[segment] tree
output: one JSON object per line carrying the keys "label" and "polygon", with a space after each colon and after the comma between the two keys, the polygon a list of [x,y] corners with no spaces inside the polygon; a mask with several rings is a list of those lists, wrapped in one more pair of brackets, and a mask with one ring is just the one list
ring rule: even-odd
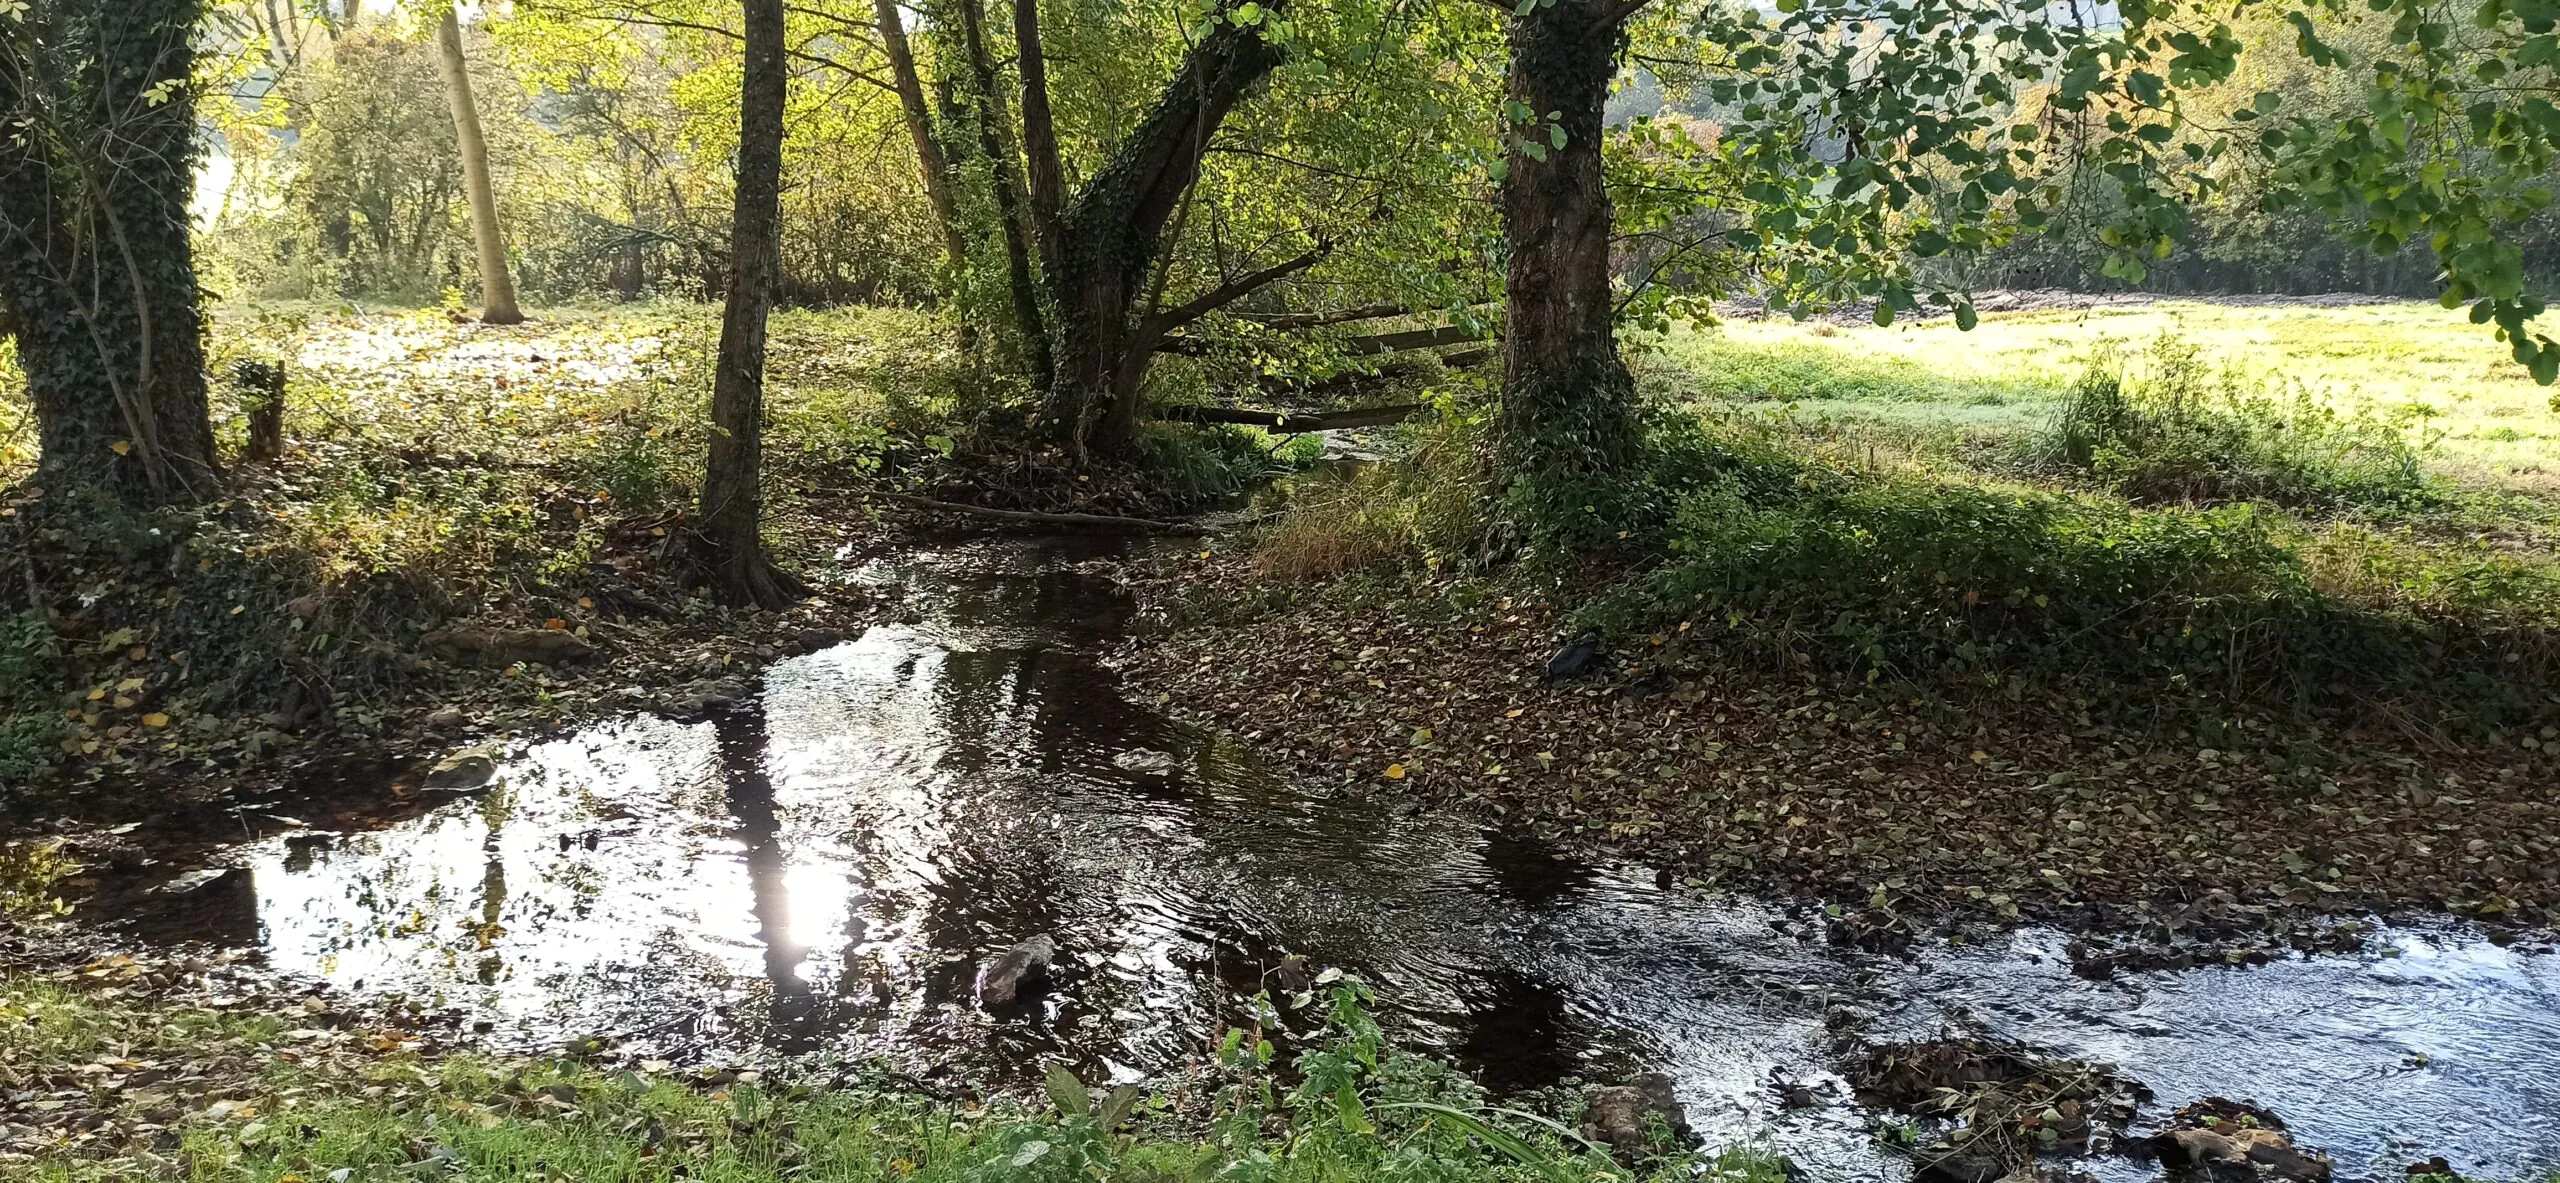
{"label": "tree", "polygon": [[0,246],[0,284],[38,424],[44,473],[138,504],[208,494],[218,477],[207,400],[202,318],[190,241],[188,210],[199,146],[189,87],[200,6],[195,0],[36,0],[0,20]]}
{"label": "tree", "polygon": [[784,59],[784,12],[782,0],[744,0],[745,51],[741,89],[740,130],[728,283],[711,406],[711,427],[698,538],[710,585],[723,603],[777,609],[807,594],[804,585],[773,565],[761,541],[761,433],[768,320],[779,262],[780,179],[787,70]]}
{"label": "tree", "polygon": [[[1048,120],[1049,106],[1036,12],[1017,18],[1018,60],[1022,62],[1026,120],[1036,111],[1039,129],[1024,136],[1036,159],[1031,175],[1050,179],[1035,190],[1034,225],[1042,230],[1047,285],[1058,317],[1057,341],[1064,354],[1051,381],[1049,417],[1054,435],[1079,462],[1090,453],[1123,458],[1135,447],[1140,380],[1163,334],[1317,261],[1319,250],[1229,283],[1172,310],[1137,320],[1132,313],[1157,256],[1167,223],[1199,174],[1203,158],[1220,124],[1245,94],[1279,65],[1283,54],[1264,35],[1263,21],[1278,17],[1277,2],[1222,10],[1212,17],[1212,27],[1184,56],[1145,119],[1124,138],[1107,163],[1061,208],[1064,170]],[[1038,0],[1015,0],[1024,9]]]}
{"label": "tree", "polygon": [[483,300],[482,322],[501,325],[522,323],[523,317],[518,309],[489,164],[489,155],[471,87],[458,18],[450,4],[441,13],[437,33],[439,63],[464,170],[472,227],[478,254]]}
{"label": "tree", "polygon": [[1006,118],[993,64],[985,43],[981,0],[956,0],[961,21],[962,45],[972,85],[969,101],[979,133],[980,149],[991,167],[990,184],[997,207],[1000,237],[1006,254],[1008,289],[1024,362],[1036,385],[1045,385],[1052,379],[1054,354],[1039,299],[1030,252],[1028,221],[1021,205],[1021,185],[1016,176],[1016,154],[1006,133]]}
{"label": "tree", "polygon": [[[2213,160],[2253,154],[2272,172],[2280,199],[2319,207],[2378,253],[2428,240],[2448,307],[2466,300],[2543,382],[2560,375],[2560,345],[2526,328],[2544,306],[2526,287],[2513,231],[2552,201],[2544,177],[2560,146],[2553,67],[2560,66],[2560,3],[2491,1],[2460,31],[2424,0],[2374,0],[2392,26],[2388,51],[2360,64],[2322,42],[2315,18],[2335,15],[2324,0],[2245,0],[2239,9],[2278,14],[2296,29],[2302,56],[2325,69],[2368,68],[2367,111],[2272,126],[2285,96],[2263,91],[2237,111],[2189,110],[2183,98],[2232,77],[2242,49],[2231,8],[2187,0],[2126,4],[2105,20],[2061,0],[2015,6],[1972,0],[1780,0],[1772,14],[1754,6],[1646,0],[1527,0],[1512,16],[1503,201],[1509,262],[1499,450],[1514,501],[1549,528],[1584,512],[1642,512],[1632,500],[1603,507],[1635,447],[1634,396],[1615,343],[1601,113],[1635,18],[1649,22],[1648,70],[1709,100],[1718,119],[1714,164],[1735,182],[1721,246],[1752,259],[1746,273],[1781,305],[1802,310],[1864,299],[1882,324],[1930,299],[1969,328],[1974,314],[1960,283],[1970,259],[2048,223],[2067,175],[2097,175],[2116,192],[2103,238],[2110,274],[2136,283],[2188,233],[2188,210],[2218,186]],[[1952,262],[1924,281],[1919,265],[1942,257]]]}
{"label": "tree", "polygon": [[944,237],[947,267],[955,274],[967,264],[967,240],[961,225],[949,167],[936,136],[920,74],[905,32],[897,0],[873,0],[877,29],[901,104],[902,114],[917,156],[920,177]]}
{"label": "tree", "polygon": [[1511,22],[1506,114],[1512,125],[1500,194],[1508,258],[1497,444],[1501,469],[1513,478],[1526,515],[1541,521],[1575,520],[1600,491],[1635,458],[1634,383],[1616,348],[1611,263],[1613,209],[1603,179],[1602,114],[1626,39],[1622,24],[1634,6],[1624,0],[1553,0],[1521,13]]}

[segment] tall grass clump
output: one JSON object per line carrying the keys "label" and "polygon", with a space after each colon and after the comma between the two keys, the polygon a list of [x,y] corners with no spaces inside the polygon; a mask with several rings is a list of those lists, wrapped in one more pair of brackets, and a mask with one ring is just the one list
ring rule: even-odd
{"label": "tall grass clump", "polygon": [[1480,559],[1493,519],[1487,508],[1494,493],[1483,445],[1488,420],[1480,409],[1454,408],[1406,421],[1391,436],[1389,459],[1318,462],[1285,484],[1280,516],[1259,537],[1254,563],[1261,576],[1283,580],[1319,579],[1365,569],[1403,564],[1427,571],[1466,566]]}
{"label": "tall grass clump", "polygon": [[2441,499],[2441,491],[2423,468],[2429,446],[2412,441],[2402,425],[2367,413],[2347,417],[2300,387],[2269,393],[2231,372],[2213,373],[2193,346],[2165,334],[2133,359],[2111,348],[2101,350],[2071,389],[2052,426],[2026,441],[2030,463],[2042,471],[2075,474],[2142,504],[2261,501],[2304,510],[2421,509]]}

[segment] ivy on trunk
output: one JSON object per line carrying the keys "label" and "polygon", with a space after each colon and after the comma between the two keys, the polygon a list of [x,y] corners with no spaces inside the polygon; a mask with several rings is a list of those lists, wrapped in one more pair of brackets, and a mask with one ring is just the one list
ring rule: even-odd
{"label": "ivy on trunk", "polygon": [[[1195,317],[1314,262],[1312,255],[1229,284],[1168,314],[1138,314],[1137,302],[1162,249],[1166,225],[1197,177],[1207,148],[1221,122],[1250,89],[1281,63],[1282,51],[1265,38],[1259,20],[1221,12],[1214,30],[1188,51],[1145,119],[1121,143],[1110,159],[1053,217],[1038,209],[1046,283],[1056,313],[1058,358],[1050,386],[1048,415],[1054,435],[1074,458],[1127,456],[1135,447],[1140,383],[1160,337],[1181,322],[1171,316]],[[1027,117],[1040,124],[1027,137],[1039,207],[1061,200],[1056,142],[1050,132],[1036,14],[1016,21]],[[1277,13],[1277,2],[1262,4],[1262,13]]]}
{"label": "ivy on trunk", "polygon": [[1613,207],[1603,182],[1602,137],[1604,104],[1626,40],[1622,26],[1633,5],[1595,0],[1554,0],[1515,16],[1509,31],[1509,146],[1500,197],[1508,251],[1502,380],[1495,446],[1516,514],[1545,528],[1595,535],[1614,526],[1625,472],[1636,456],[1635,388],[1615,342],[1610,260]]}
{"label": "ivy on trunk", "polygon": [[210,492],[218,476],[207,400],[202,317],[190,243],[189,208],[198,143],[190,89],[199,0],[38,0],[0,27],[0,250],[0,291],[38,422],[42,469],[49,477],[99,488],[129,503],[151,503]]}

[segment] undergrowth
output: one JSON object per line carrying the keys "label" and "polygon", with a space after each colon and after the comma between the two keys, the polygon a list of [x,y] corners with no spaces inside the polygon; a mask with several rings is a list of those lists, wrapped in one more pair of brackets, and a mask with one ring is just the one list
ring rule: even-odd
{"label": "undergrowth", "polygon": [[[225,311],[209,343],[216,359],[256,356],[287,360],[286,453],[271,464],[242,460],[243,392],[214,383],[215,418],[230,467],[220,500],[153,511],[125,510],[17,471],[0,526],[0,603],[35,623],[0,632],[0,786],[31,784],[39,755],[97,769],[153,764],[181,752],[255,759],[318,730],[372,735],[438,665],[426,636],[462,622],[510,631],[561,629],[587,637],[724,616],[686,589],[685,521],[699,486],[706,391],[717,322],[707,307],[678,305],[550,314],[517,329],[459,325],[434,312],[361,315],[351,310]],[[837,546],[847,515],[815,516],[811,495],[923,453],[966,411],[950,335],[919,312],[866,310],[775,317],[767,541],[790,563],[806,564]]]}

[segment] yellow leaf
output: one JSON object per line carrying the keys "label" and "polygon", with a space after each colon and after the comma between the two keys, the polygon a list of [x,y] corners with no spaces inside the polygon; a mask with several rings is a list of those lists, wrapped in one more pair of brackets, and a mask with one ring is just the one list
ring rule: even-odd
{"label": "yellow leaf", "polygon": [[107,691],[103,688],[93,688],[87,695],[88,701],[97,701],[103,699],[106,695]]}
{"label": "yellow leaf", "polygon": [[1505,712],[1505,718],[1518,718],[1522,716],[1524,712],[1524,708],[1513,708]]}
{"label": "yellow leaf", "polygon": [[146,726],[157,729],[165,727],[170,723],[170,718],[167,714],[159,712],[153,712],[144,715],[141,720]]}
{"label": "yellow leaf", "polygon": [[111,451],[117,455],[121,456],[129,454],[131,447],[130,440],[117,440],[109,445]]}
{"label": "yellow leaf", "polygon": [[1392,780],[1399,780],[1404,778],[1406,774],[1406,767],[1401,763],[1391,763],[1383,772],[1384,778]]}
{"label": "yellow leaf", "polygon": [[115,688],[118,692],[127,693],[137,691],[143,688],[145,684],[145,679],[138,677],[131,677],[123,680],[117,684]]}

